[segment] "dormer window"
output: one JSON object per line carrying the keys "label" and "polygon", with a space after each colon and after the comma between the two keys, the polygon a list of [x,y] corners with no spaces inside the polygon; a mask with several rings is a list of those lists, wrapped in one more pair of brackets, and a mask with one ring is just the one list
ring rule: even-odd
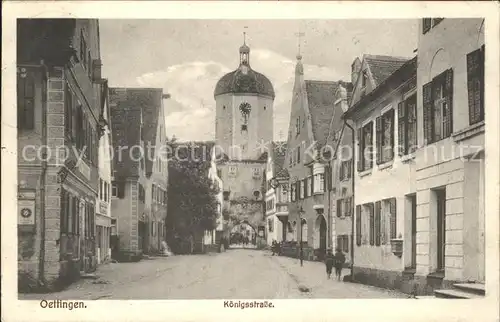
{"label": "dormer window", "polygon": [[362,73],[362,82],[361,86],[364,87],[366,87],[367,79],[367,72],[365,69]]}
{"label": "dormer window", "polygon": [[423,34],[425,34],[440,23],[444,18],[423,18],[422,29],[423,27]]}

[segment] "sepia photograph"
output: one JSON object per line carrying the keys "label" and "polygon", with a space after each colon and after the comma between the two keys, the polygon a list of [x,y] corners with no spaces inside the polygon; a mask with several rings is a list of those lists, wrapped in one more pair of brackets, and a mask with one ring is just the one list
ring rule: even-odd
{"label": "sepia photograph", "polygon": [[486,214],[499,217],[486,206],[489,157],[496,158],[499,143],[490,153],[485,122],[492,107],[486,94],[487,63],[489,56],[486,33],[488,18],[448,16],[444,13],[404,18],[185,19],[53,17],[24,17],[15,19],[15,82],[12,86],[17,123],[11,125],[17,134],[16,169],[8,169],[17,187],[17,209],[9,217],[17,217],[17,283],[16,299],[22,302],[35,301],[37,307],[72,311],[102,300],[221,300],[220,308],[274,308],[280,300],[388,299],[425,300],[452,299],[483,300],[488,293]]}

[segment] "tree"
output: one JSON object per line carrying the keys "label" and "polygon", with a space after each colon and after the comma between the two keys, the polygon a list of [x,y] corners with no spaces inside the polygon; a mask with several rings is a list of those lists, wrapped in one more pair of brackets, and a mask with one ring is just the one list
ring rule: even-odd
{"label": "tree", "polygon": [[211,147],[207,147],[207,142],[189,146],[185,144],[170,141],[170,145],[172,154],[169,158],[169,176],[168,197],[169,201],[167,207],[167,235],[169,239],[169,243],[174,251],[181,252],[183,247],[205,231],[215,229],[218,210],[217,189],[210,178],[208,178],[208,171],[211,165],[210,158],[210,153]]}

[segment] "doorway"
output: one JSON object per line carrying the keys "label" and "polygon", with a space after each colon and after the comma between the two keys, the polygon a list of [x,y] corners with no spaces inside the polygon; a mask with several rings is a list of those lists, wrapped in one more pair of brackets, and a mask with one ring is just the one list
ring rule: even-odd
{"label": "doorway", "polygon": [[322,254],[326,253],[327,241],[327,226],[326,221],[323,215],[319,215],[316,222],[316,228],[319,234],[319,249],[321,254]]}
{"label": "doorway", "polygon": [[437,251],[436,272],[444,272],[445,264],[445,255],[446,233],[446,189],[440,189],[435,191],[436,196],[437,216]]}

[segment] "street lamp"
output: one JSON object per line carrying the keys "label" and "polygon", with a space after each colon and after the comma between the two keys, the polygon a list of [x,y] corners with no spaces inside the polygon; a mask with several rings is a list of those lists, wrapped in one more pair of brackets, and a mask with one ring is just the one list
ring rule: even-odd
{"label": "street lamp", "polygon": [[301,206],[299,210],[300,229],[300,265],[303,266],[303,224],[302,217],[304,213],[303,207]]}

